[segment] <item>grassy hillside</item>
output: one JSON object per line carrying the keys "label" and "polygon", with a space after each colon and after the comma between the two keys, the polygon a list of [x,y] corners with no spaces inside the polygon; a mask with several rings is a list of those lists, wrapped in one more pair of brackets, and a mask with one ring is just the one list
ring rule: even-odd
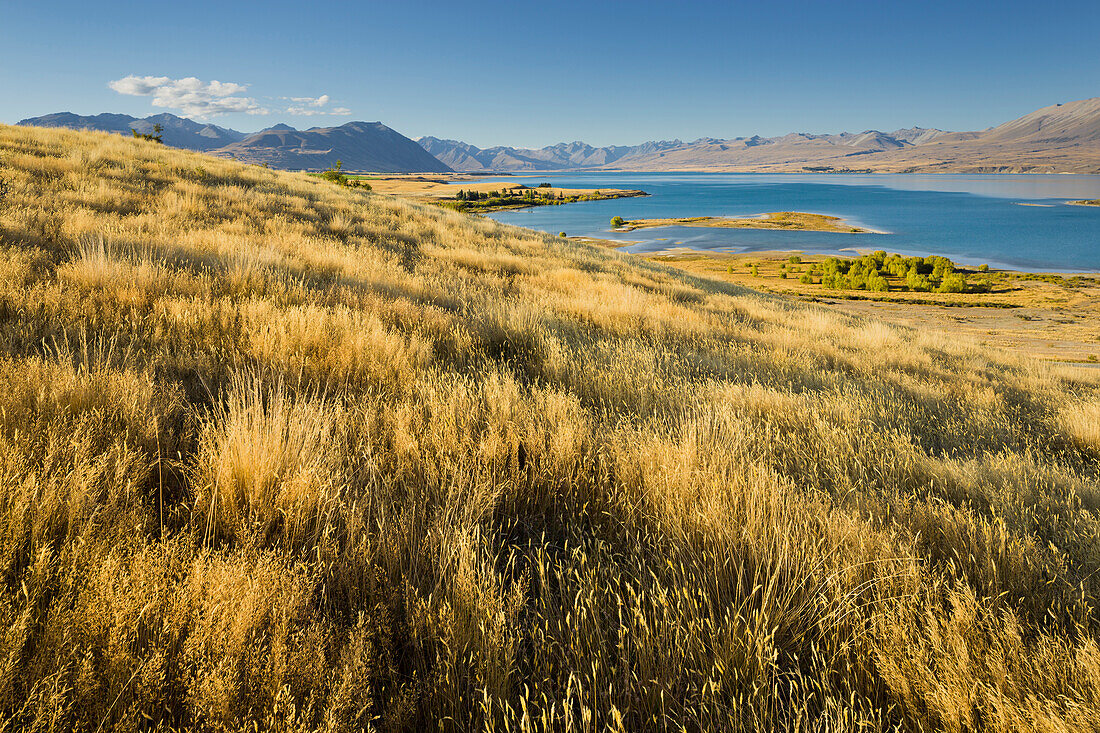
{"label": "grassy hillside", "polygon": [[836,315],[606,251],[326,183],[104,134],[0,127],[0,698],[0,729],[553,730],[1092,730],[1100,725],[1100,372],[1061,370],[988,351],[947,335],[909,332]]}

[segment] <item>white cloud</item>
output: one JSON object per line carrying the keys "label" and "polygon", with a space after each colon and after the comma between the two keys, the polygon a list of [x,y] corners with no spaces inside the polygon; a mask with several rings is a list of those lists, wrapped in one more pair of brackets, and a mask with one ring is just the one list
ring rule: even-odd
{"label": "white cloud", "polygon": [[[169,77],[143,76],[131,75],[109,82],[108,87],[123,95],[152,97],[152,106],[178,110],[191,117],[206,118],[229,113],[241,113],[255,115],[271,114],[256,98],[245,96],[248,90],[247,85],[216,81],[205,82],[194,77],[175,79]],[[292,103],[282,112],[289,115],[308,117],[320,115],[337,116],[352,115],[348,107],[329,107],[331,96],[324,94],[317,97],[281,97]]]}
{"label": "white cloud", "polygon": [[141,76],[132,75],[109,82],[108,87],[121,94],[135,96],[152,96],[152,106],[179,110],[190,116],[204,118],[230,113],[243,113],[253,115],[265,115],[270,113],[255,98],[243,96],[247,91],[247,85],[216,81],[204,82],[194,77],[175,79],[167,77]]}
{"label": "white cloud", "polygon": [[335,115],[342,116],[351,115],[351,110],[345,107],[326,108],[331,100],[329,95],[325,94],[318,97],[288,97],[284,98],[294,103],[284,111],[288,114],[298,116]]}
{"label": "white cloud", "polygon": [[326,94],[316,98],[310,97],[294,97],[286,98],[291,101],[299,104],[314,107],[322,107],[328,104],[330,97]]}

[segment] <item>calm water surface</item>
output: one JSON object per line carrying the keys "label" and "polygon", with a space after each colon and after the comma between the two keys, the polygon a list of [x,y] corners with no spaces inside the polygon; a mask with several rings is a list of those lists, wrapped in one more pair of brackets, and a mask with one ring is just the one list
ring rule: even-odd
{"label": "calm water surface", "polygon": [[[962,263],[1051,271],[1100,271],[1100,207],[1071,206],[1067,200],[1100,198],[1100,176],[1068,175],[918,175],[603,173],[510,176],[499,180],[533,185],[544,180],[563,187],[644,189],[651,197],[550,206],[489,214],[496,221],[551,232],[637,242],[624,249],[640,254],[677,247],[734,252],[785,250],[852,255],[855,251],[880,249],[910,255],[940,254]],[[620,233],[610,232],[609,220],[617,215],[626,219],[695,216],[742,216],[788,210],[837,215],[857,225],[889,234],[848,234],[679,227],[665,227]]]}

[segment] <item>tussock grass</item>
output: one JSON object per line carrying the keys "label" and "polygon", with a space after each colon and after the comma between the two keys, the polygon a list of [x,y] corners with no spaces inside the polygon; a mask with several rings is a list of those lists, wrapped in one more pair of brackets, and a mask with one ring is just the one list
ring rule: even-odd
{"label": "tussock grass", "polygon": [[915,332],[826,312],[600,249],[295,175],[218,160],[107,134],[0,127],[0,321],[0,713],[4,729],[67,730],[1093,730],[1100,726],[1100,427],[1100,375],[1016,358],[943,334]]}

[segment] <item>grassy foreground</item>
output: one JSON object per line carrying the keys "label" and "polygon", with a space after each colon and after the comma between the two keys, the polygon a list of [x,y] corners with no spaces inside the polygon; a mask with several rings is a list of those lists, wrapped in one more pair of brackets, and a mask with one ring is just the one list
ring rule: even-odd
{"label": "grassy foreground", "polygon": [[0,566],[0,730],[166,730],[1096,730],[1100,721],[1100,376],[990,352],[956,338],[850,318],[609,251],[319,181],[104,134],[0,127]]}

